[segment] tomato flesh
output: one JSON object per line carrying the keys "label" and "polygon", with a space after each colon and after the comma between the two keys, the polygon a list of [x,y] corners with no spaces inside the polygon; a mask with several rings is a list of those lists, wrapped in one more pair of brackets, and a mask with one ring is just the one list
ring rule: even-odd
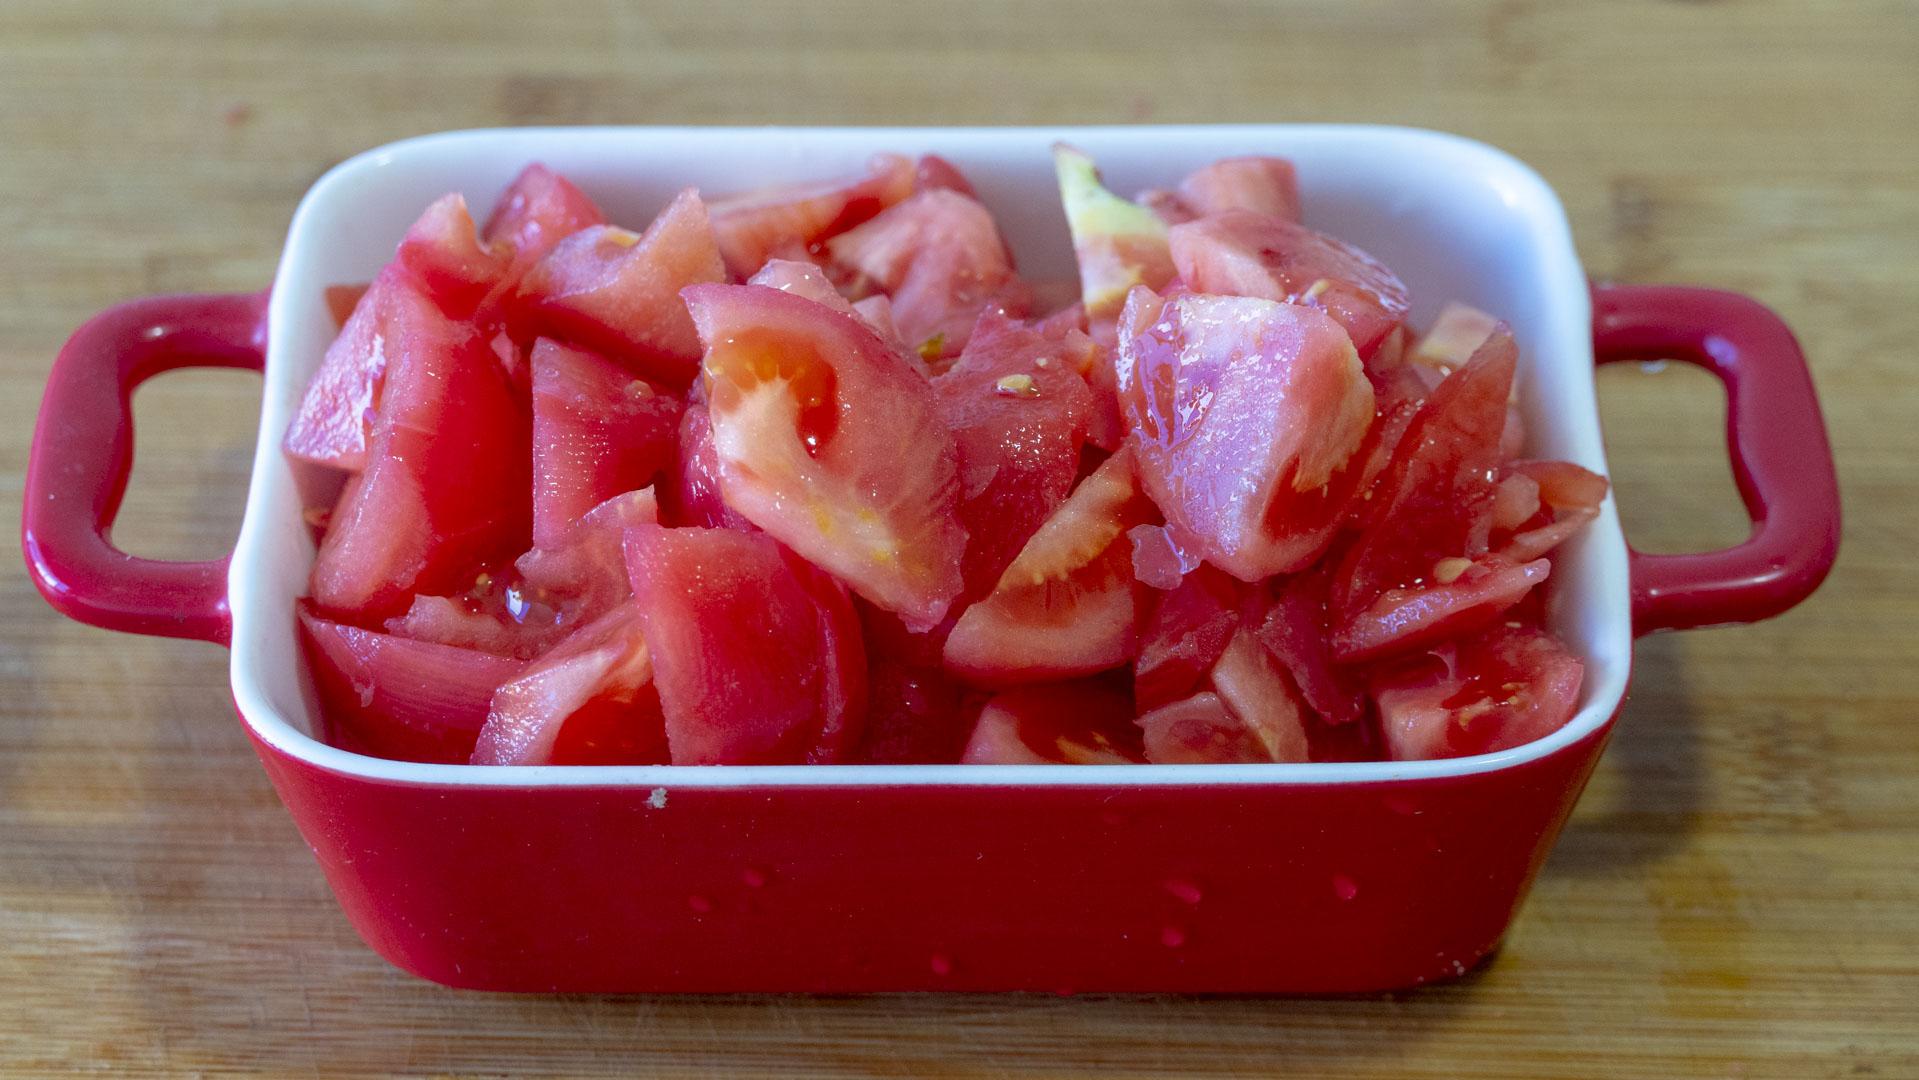
{"label": "tomato flesh", "polygon": [[1138,653],[1138,584],[1132,577],[1126,530],[1157,515],[1138,487],[1131,448],[1124,448],[1087,477],[1024,545],[989,596],[962,612],[943,651],[948,669],[975,685],[995,686],[1069,678],[1123,665]]}
{"label": "tomato flesh", "polygon": [[939,415],[932,387],[856,319],[803,298],[760,286],[701,285],[685,291],[706,348],[704,379],[724,503],[880,607],[897,612],[915,630],[938,623],[961,590],[965,530],[955,513],[960,493],[957,446]]}
{"label": "tomato flesh", "polygon": [[646,487],[672,466],[682,406],[679,399],[603,357],[541,338],[532,349],[532,528],[534,544],[544,546],[558,542],[589,510],[615,495]]}
{"label": "tomato flesh", "polygon": [[566,237],[588,227],[603,224],[606,218],[592,200],[564,177],[538,162],[527,165],[501,196],[481,233],[482,242],[490,249],[511,253],[507,279],[516,280]]}
{"label": "tomato flesh", "polygon": [[1244,586],[1235,579],[1211,567],[1201,566],[1160,597],[1142,637],[1142,647],[1135,667],[1134,696],[1139,708],[1145,712],[1187,697],[1196,691],[1224,652],[1241,621]]}
{"label": "tomato flesh", "polygon": [[463,196],[451,193],[431,204],[405,235],[398,248],[396,260],[412,274],[427,295],[433,299],[449,317],[464,318],[473,315],[484,299],[496,289],[507,269],[507,260],[499,252],[481,244]]}
{"label": "tomato flesh", "polygon": [[1271,762],[1267,750],[1253,730],[1230,710],[1221,696],[1213,691],[1202,691],[1182,700],[1156,708],[1139,716],[1135,723],[1142,729],[1144,754],[1147,761],[1156,764],[1250,764]]}
{"label": "tomato flesh", "polygon": [[819,582],[801,579],[788,555],[768,536],[733,531],[640,525],[626,532],[626,557],[643,636],[651,654],[673,764],[764,764],[832,761],[857,739],[865,674],[856,618],[842,593],[835,601]]}
{"label": "tomato flesh", "polygon": [[709,204],[712,222],[727,269],[737,279],[745,279],[772,257],[806,258],[819,243],[866,221],[913,193],[916,168],[908,158],[884,153],[873,158],[866,175],[856,178],[773,186],[716,199]]}
{"label": "tomato flesh", "polygon": [[1118,197],[1104,187],[1091,157],[1062,143],[1054,148],[1056,173],[1080,275],[1082,301],[1091,334],[1098,340],[1111,333],[1111,326],[1132,288],[1142,285],[1150,289],[1164,289],[1177,273],[1169,251],[1167,227],[1151,210]]}
{"label": "tomato flesh", "polygon": [[903,341],[924,357],[953,356],[961,352],[982,310],[1023,316],[1027,304],[1015,278],[1011,256],[990,212],[976,199],[947,187],[918,192],[863,224],[825,242],[826,254],[864,286],[889,295],[892,319]]}
{"label": "tomato flesh", "polygon": [[1246,582],[1295,571],[1311,563],[1330,542],[1358,478],[1346,465],[1365,439],[1374,411],[1372,391],[1347,336],[1330,318],[1308,308],[1251,298],[1186,294],[1164,300],[1138,289],[1123,314],[1118,364],[1119,399],[1137,439],[1141,479],[1165,515],[1173,541]]}
{"label": "tomato flesh", "polygon": [[960,759],[965,764],[1027,765],[1031,764],[1118,765],[1141,763],[1144,759],[1137,728],[1132,724],[1133,706],[1124,693],[1115,690],[1099,679],[1015,688],[996,695],[986,703],[976,721]]}
{"label": "tomato flesh", "polygon": [[1197,292],[1235,295],[1299,304],[1323,310],[1346,330],[1361,358],[1370,356],[1405,316],[1410,302],[1406,288],[1392,271],[1362,250],[1293,222],[1242,210],[1229,210],[1174,227],[1168,233],[1169,249],[1180,280]]}
{"label": "tomato flesh", "polygon": [[1503,625],[1444,645],[1396,667],[1385,669],[1372,680],[1372,694],[1379,708],[1386,749],[1393,761],[1447,758],[1494,752],[1537,740],[1562,727],[1576,712],[1584,667],[1554,636],[1535,627]]}
{"label": "tomato flesh", "polygon": [[1301,220],[1301,203],[1296,172],[1291,162],[1283,158],[1264,156],[1246,156],[1219,160],[1189,174],[1179,184],[1179,199],[1196,217],[1236,210],[1250,212],[1295,224]]}
{"label": "tomato flesh", "polygon": [[650,764],[666,762],[664,722],[658,696],[651,686],[652,667],[635,606],[629,601],[575,631],[514,679],[498,687],[470,759],[475,765]]}
{"label": "tomato flesh", "polygon": [[401,267],[389,266],[365,289],[310,380],[282,445],[293,458],[349,472],[358,472],[366,468],[369,437],[387,374],[399,357],[410,352],[443,348],[464,335],[463,328],[447,319],[419,289],[417,284]]}
{"label": "tomato flesh", "polygon": [[376,632],[325,619],[303,606],[299,612],[302,642],[332,739],[348,748],[392,759],[438,763],[465,763],[486,717],[489,700],[498,686],[516,677],[525,665],[518,660]]}

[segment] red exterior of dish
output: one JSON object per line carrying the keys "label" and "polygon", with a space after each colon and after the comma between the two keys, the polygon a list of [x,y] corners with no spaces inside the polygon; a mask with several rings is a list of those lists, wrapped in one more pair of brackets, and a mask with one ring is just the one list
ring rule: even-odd
{"label": "red exterior of dish", "polygon": [[[866,991],[907,989],[1084,991],[1343,992],[1400,988],[1462,974],[1497,945],[1589,776],[1612,728],[1612,722],[1536,761],[1465,776],[1376,783],[1055,786],[888,785],[711,787],[444,785],[374,780],[325,769],[250,734],[265,766],[357,930],[400,968],[449,985],[519,991]],[[130,394],[141,379],[176,366],[260,364],[260,297],[186,297],[143,301],[110,311],[79,330],[55,363],[32,448],[22,528],[28,567],[51,604],[81,622],[137,632],[229,641],[224,562],[181,564],[131,558],[113,548],[107,534],[131,465]],[[1797,603],[1819,583],[1836,553],[1840,514],[1831,458],[1802,355],[1779,319],[1749,300],[1697,289],[1596,290],[1596,350],[1600,360],[1668,358],[1700,363],[1729,383],[1731,455],[1756,528],[1743,546],[1694,556],[1633,556],[1634,616],[1638,632],[1764,617]]]}
{"label": "red exterior of dish", "polygon": [[859,992],[897,990],[1348,992],[1400,988],[1458,976],[1495,948],[1596,763],[1611,726],[1527,765],[1458,778],[1365,784],[1191,786],[886,786],[717,788],[434,786],[370,781],[323,770],[259,742],[255,746],[354,926],[375,950],[402,969],[446,985],[497,990]]}

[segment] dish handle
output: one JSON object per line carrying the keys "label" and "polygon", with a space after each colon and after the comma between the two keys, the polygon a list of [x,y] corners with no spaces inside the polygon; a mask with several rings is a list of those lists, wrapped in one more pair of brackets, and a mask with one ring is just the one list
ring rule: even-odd
{"label": "dish handle", "polygon": [[22,521],[22,551],[37,588],[54,608],[80,622],[120,631],[230,643],[231,623],[227,600],[227,558],[190,562],[135,558],[114,546],[109,536],[133,465],[132,392],[142,381],[164,372],[192,367],[264,370],[266,293],[150,297],[116,306],[91,319],[73,334],[54,361],[40,409],[28,460]]}
{"label": "dish handle", "polygon": [[1841,528],[1841,509],[1834,462],[1804,353],[1783,320],[1757,301],[1736,293],[1692,287],[1606,285],[1593,287],[1595,362],[1678,360],[1704,368],[1724,382],[1728,396],[1728,448],[1734,478],[1754,527],[1745,542],[1719,551],[1685,554],[1631,553],[1630,573],[1635,634],[1761,620],[1784,612],[1808,597],[1824,579],[1836,557]]}

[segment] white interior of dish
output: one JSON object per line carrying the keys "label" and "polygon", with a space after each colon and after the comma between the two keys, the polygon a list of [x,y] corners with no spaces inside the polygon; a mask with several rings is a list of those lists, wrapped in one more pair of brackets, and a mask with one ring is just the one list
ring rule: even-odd
{"label": "white interior of dish", "polygon": [[1556,555],[1550,618],[1588,665],[1582,708],[1572,723],[1545,740],[1498,754],[1431,762],[1206,766],[468,767],[386,762],[320,743],[295,631],[294,600],[303,594],[314,549],[302,519],[296,479],[278,445],[309,376],[334,333],[322,287],[372,278],[423,206],[447,191],[463,191],[479,219],[522,165],[540,159],[573,179],[619,223],[641,229],[674,192],[690,184],[712,192],[856,171],[876,151],[943,153],[964,169],[998,217],[1028,277],[1071,277],[1073,270],[1066,227],[1055,193],[1049,147],[1064,139],[1093,154],[1117,192],[1172,185],[1185,171],[1218,157],[1250,153],[1284,154],[1298,164],[1307,223],[1370,250],[1404,277],[1415,297],[1414,320],[1423,325],[1446,300],[1463,300],[1509,320],[1522,348],[1520,391],[1533,456],[1563,458],[1606,472],[1595,399],[1588,291],[1562,208],[1550,188],[1527,166],[1491,147],[1448,135],[1383,127],[1263,125],[1069,128],[731,129],[633,128],[518,129],[448,133],[399,142],[346,161],[315,183],[294,216],[273,292],[262,420],[247,511],[231,567],[232,687],[241,713],[265,742],[323,767],[369,777],[439,784],[726,786],[770,784],[1142,784],[1356,782],[1475,773],[1538,758],[1595,730],[1616,710],[1625,690],[1631,645],[1626,546],[1610,497],[1593,527]]}

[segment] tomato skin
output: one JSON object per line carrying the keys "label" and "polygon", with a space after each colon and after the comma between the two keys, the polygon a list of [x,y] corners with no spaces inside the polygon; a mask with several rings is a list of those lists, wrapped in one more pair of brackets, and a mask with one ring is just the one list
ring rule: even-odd
{"label": "tomato skin", "polygon": [[1322,719],[1330,725],[1346,725],[1361,719],[1365,708],[1364,685],[1351,671],[1334,665],[1329,606],[1330,582],[1325,572],[1318,568],[1287,580],[1267,613],[1258,621],[1256,633],[1269,652],[1286,668],[1305,702]]}
{"label": "tomato skin", "polygon": [[714,199],[709,204],[711,219],[726,266],[734,279],[745,279],[772,257],[805,259],[814,246],[872,218],[885,209],[907,198],[915,188],[915,166],[909,159],[890,153],[873,157],[866,176],[773,186]]}
{"label": "tomato skin", "polygon": [[1358,474],[1347,466],[1365,439],[1375,411],[1371,387],[1346,335],[1329,317],[1307,308],[1252,298],[1186,294],[1164,299],[1137,289],[1122,314],[1117,368],[1119,401],[1136,435],[1142,483],[1164,513],[1172,542],[1248,583],[1308,566],[1330,543],[1356,487]]}
{"label": "tomato skin", "polygon": [[915,630],[939,623],[963,587],[961,564],[967,537],[955,511],[960,493],[957,445],[939,414],[932,387],[856,319],[801,297],[761,286],[699,285],[684,291],[707,348],[704,379],[722,493],[725,504],[877,605],[896,611]]}
{"label": "tomato skin", "polygon": [[525,275],[514,303],[519,320],[531,330],[603,353],[641,375],[673,388],[683,388],[696,376],[701,347],[692,320],[678,294],[687,285],[725,281],[725,272],[704,205],[693,188],[681,191],[640,236],[607,224],[588,227],[562,240]]}
{"label": "tomato skin", "polygon": [[1387,753],[1392,760],[1423,760],[1496,752],[1543,738],[1567,723],[1576,711],[1585,668],[1552,634],[1532,626],[1501,624],[1377,672],[1370,687],[1379,709]]}
{"label": "tomato skin", "polygon": [[758,527],[724,503],[720,485],[720,466],[714,445],[711,420],[706,405],[696,403],[688,405],[682,416],[678,434],[677,473],[675,482],[664,489],[662,504],[663,522],[669,525],[758,531]]}
{"label": "tomato skin", "polygon": [[626,532],[626,558],[642,632],[650,652],[673,764],[767,764],[833,760],[858,736],[851,687],[865,679],[858,635],[844,632],[852,609],[828,610],[817,582],[803,581],[779,545],[763,534],[639,525]]}
{"label": "tomato skin", "polygon": [[957,512],[970,537],[961,568],[969,597],[983,596],[991,590],[1026,542],[1066,498],[1074,484],[1077,461],[1093,408],[1092,394],[1084,380],[1062,359],[1059,345],[1001,315],[986,313],[955,365],[932,382],[939,415],[953,432],[959,454],[960,499]]}
{"label": "tomato skin", "polygon": [[508,280],[517,280],[564,238],[591,226],[604,224],[606,218],[594,202],[567,179],[538,161],[527,165],[504,192],[489,217],[480,238],[491,249],[510,253]]}
{"label": "tomato skin", "polygon": [[946,632],[940,628],[924,633],[910,633],[894,614],[856,599],[866,651],[868,675],[867,716],[855,760],[879,764],[949,764],[957,761],[968,735],[968,717],[963,706],[961,686],[944,669],[942,655]]}
{"label": "tomato skin", "polygon": [[1346,330],[1361,359],[1369,357],[1404,318],[1410,305],[1406,287],[1391,270],[1360,249],[1292,222],[1242,210],[1230,210],[1173,227],[1168,234],[1169,249],[1180,280],[1197,292],[1243,296],[1304,305],[1323,310]]}
{"label": "tomato skin", "polygon": [[1019,552],[990,595],[962,612],[944,646],[946,669],[975,686],[1003,686],[1076,677],[1123,665],[1137,655],[1139,586],[1132,576],[1126,529],[1157,516],[1139,489],[1130,447],[1111,457],[1082,482]]}
{"label": "tomato skin", "polygon": [[525,663],[468,649],[412,640],[331,621],[302,605],[298,612],[302,645],[318,693],[330,740],[346,748],[398,760],[456,764],[468,760],[495,689],[520,674]]}
{"label": "tomato skin", "polygon": [[373,428],[366,469],[342,493],[312,568],[311,595],[322,610],[370,623],[402,613],[413,594],[444,594],[469,582],[478,568],[526,549],[530,540],[531,492],[528,420],[489,349],[471,332],[447,323],[444,336],[415,342],[393,358]]}
{"label": "tomato skin", "polygon": [[1019,687],[996,695],[985,702],[960,758],[962,764],[1013,764],[1124,765],[1144,762],[1130,700],[1100,679]]}
{"label": "tomato skin", "polygon": [[645,488],[672,465],[682,406],[678,397],[638,378],[605,357],[540,338],[531,354],[533,482],[532,532],[535,546],[555,545],[592,508],[620,493]]}
{"label": "tomato skin", "polygon": [[1245,211],[1292,223],[1301,222],[1301,203],[1295,167],[1287,159],[1267,156],[1249,156],[1220,159],[1186,176],[1179,185],[1179,200],[1195,217],[1231,211]]}
{"label": "tomato skin", "polygon": [[628,601],[578,629],[494,693],[487,719],[477,738],[470,761],[477,765],[615,764],[666,763],[664,723],[658,696],[651,685],[652,667],[635,606]]}
{"label": "tomato skin", "polygon": [[1494,557],[1467,565],[1455,580],[1386,591],[1371,606],[1348,617],[1332,636],[1333,655],[1342,663],[1358,663],[1407,652],[1482,627],[1498,618],[1549,577],[1551,565],[1545,558],[1519,565]]}

